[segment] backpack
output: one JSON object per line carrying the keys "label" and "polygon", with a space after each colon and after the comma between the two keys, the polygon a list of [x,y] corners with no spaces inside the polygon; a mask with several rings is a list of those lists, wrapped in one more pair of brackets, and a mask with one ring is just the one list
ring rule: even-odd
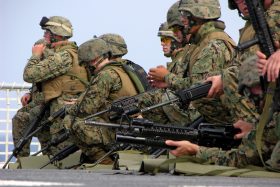
{"label": "backpack", "polygon": [[147,79],[147,74],[145,70],[139,65],[129,60],[125,59],[124,61],[123,59],[121,63],[124,70],[129,76],[134,84],[134,85],[139,93],[142,93],[151,90],[152,88],[149,83]]}

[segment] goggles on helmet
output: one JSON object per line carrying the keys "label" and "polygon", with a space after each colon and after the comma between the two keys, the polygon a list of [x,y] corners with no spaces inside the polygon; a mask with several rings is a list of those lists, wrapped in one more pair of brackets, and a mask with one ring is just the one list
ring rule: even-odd
{"label": "goggles on helmet", "polygon": [[45,27],[47,22],[50,20],[48,18],[44,16],[44,18],[43,16],[39,24],[41,27]]}

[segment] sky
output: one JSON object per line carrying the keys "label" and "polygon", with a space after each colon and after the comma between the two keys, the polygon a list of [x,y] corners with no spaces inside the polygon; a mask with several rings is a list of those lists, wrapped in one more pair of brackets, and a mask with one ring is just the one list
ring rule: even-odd
{"label": "sky", "polygon": [[[146,71],[158,65],[164,65],[170,60],[163,55],[159,39],[157,34],[160,24],[166,21],[166,14],[169,8],[177,0],[74,0],[0,0],[0,57],[1,61],[0,76],[0,83],[24,83],[22,76],[24,67],[31,55],[31,50],[34,42],[43,37],[43,30],[40,29],[39,23],[42,17],[61,16],[68,18],[72,23],[74,31],[74,36],[69,40],[74,41],[79,45],[90,39],[95,35],[99,36],[106,33],[117,33],[124,37],[128,47],[128,54],[123,57],[133,61],[143,66]],[[228,0],[220,0],[222,15],[220,19],[224,21],[226,25],[226,31],[237,43],[239,34],[239,29],[243,27],[244,21],[238,16],[237,11],[228,10]]]}

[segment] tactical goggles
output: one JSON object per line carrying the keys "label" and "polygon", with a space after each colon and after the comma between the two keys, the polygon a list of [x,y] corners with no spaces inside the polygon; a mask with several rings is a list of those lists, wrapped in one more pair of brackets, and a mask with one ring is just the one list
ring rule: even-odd
{"label": "tactical goggles", "polygon": [[48,18],[44,16],[44,18],[43,16],[39,24],[41,27],[45,27],[47,22],[50,20]]}
{"label": "tactical goggles", "polygon": [[162,37],[160,38],[161,42],[166,43],[171,43],[172,39],[169,37]]}

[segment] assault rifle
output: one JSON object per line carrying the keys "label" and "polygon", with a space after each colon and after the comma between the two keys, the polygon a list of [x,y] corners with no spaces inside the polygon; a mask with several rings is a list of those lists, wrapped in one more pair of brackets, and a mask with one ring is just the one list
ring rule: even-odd
{"label": "assault rifle", "polygon": [[246,45],[245,47],[249,47],[253,45],[258,43],[261,50],[267,57],[271,56],[275,51],[275,48],[273,43],[273,39],[267,22],[265,17],[263,5],[263,2],[258,0],[245,0],[248,10],[250,17],[251,22],[256,34],[256,38],[252,39],[254,40],[246,41],[251,45]]}
{"label": "assault rifle", "polygon": [[88,124],[93,125],[103,126],[117,129],[116,136],[116,141],[124,143],[138,144],[163,148],[175,149],[175,147],[166,145],[164,140],[187,140],[191,142],[202,146],[213,147],[218,147],[227,150],[236,147],[240,144],[241,140],[235,140],[234,135],[241,131],[240,129],[236,129],[230,124],[218,124],[201,123],[197,129],[185,127],[164,125],[154,123],[146,119],[140,119],[136,118],[131,120],[130,124],[123,124],[107,123],[95,121],[88,121],[87,125]]}
{"label": "assault rifle", "polygon": [[[45,111],[49,106],[47,103],[42,109],[39,114],[28,126],[28,127],[24,133],[23,137],[20,140],[15,146],[12,153],[6,162],[3,167],[3,169],[5,169],[7,165],[13,157],[18,155],[18,154],[22,149],[23,147],[28,141],[30,139],[38,132],[48,124],[58,117],[64,114],[65,110],[66,109],[62,108],[56,112],[54,113],[44,121],[40,123],[40,122],[44,115]],[[40,125],[37,129],[36,127],[39,123]]]}
{"label": "assault rifle", "polygon": [[[274,44],[272,36],[267,22],[265,17],[263,5],[263,1],[255,0],[245,0],[248,10],[250,17],[251,22],[256,34],[256,36],[253,40],[245,42],[244,43],[239,45],[239,47],[241,50],[256,44],[258,43],[261,51],[265,54],[268,59],[275,51],[276,50]],[[260,78],[261,84],[263,91],[266,91],[266,87],[267,87],[265,79],[261,76]]]}
{"label": "assault rifle", "polygon": [[109,117],[111,121],[115,120],[120,119],[124,116],[128,116],[139,113],[143,113],[149,111],[153,109],[174,103],[179,102],[187,105],[190,102],[197,99],[207,96],[208,92],[211,87],[212,83],[208,82],[203,84],[190,88],[177,91],[175,94],[177,97],[161,103],[142,109],[139,109],[138,102],[138,95],[129,97],[125,97],[115,101],[112,104],[108,109],[104,110],[89,116],[85,119],[85,123],[87,123],[92,118],[101,115],[105,113],[109,113]]}
{"label": "assault rifle", "polygon": [[33,132],[37,125],[42,119],[44,115],[46,110],[48,109],[49,105],[50,104],[45,104],[47,105],[44,105],[39,113],[35,118],[34,120],[30,122],[27,126],[27,128],[24,133],[23,136],[18,142],[15,146],[12,152],[12,153],[3,166],[2,169],[5,169],[8,164],[10,161],[14,156],[17,157],[17,156],[22,149],[25,144],[27,143],[30,138],[32,138],[35,133],[33,133]]}
{"label": "assault rifle", "polygon": [[67,130],[66,132],[53,139],[47,143],[47,145],[37,152],[32,155],[33,156],[35,156],[44,151],[49,149],[49,148],[53,146],[57,146],[59,143],[63,142],[69,138],[69,133]]}
{"label": "assault rifle", "polygon": [[67,157],[71,154],[74,153],[79,150],[79,147],[78,147],[74,144],[71,145],[66,147],[52,157],[49,162],[45,163],[40,169],[42,169],[51,163],[62,160],[63,159]]}

